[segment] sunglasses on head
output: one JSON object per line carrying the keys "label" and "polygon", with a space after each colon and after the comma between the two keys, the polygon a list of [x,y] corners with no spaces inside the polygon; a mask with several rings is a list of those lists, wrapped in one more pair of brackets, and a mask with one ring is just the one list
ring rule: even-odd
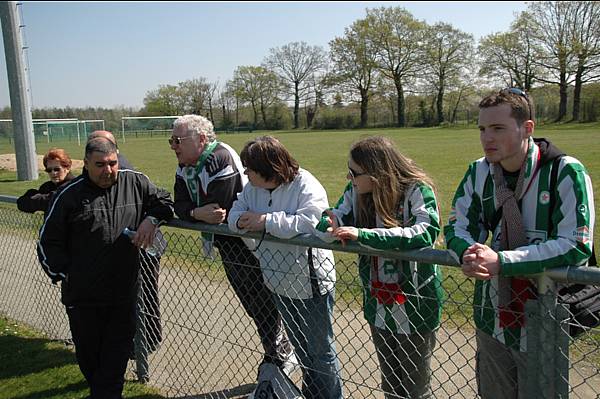
{"label": "sunglasses on head", "polygon": [[348,167],[349,175],[350,175],[352,179],[354,179],[360,176],[365,175],[367,174],[365,172],[361,173],[354,170],[349,166]]}
{"label": "sunglasses on head", "polygon": [[507,88],[502,91],[514,94],[520,96],[524,98],[528,106],[529,114],[529,119],[533,118],[530,102],[529,103],[529,98],[526,92],[518,88]]}
{"label": "sunglasses on head", "polygon": [[168,139],[169,145],[174,145],[172,144],[180,145],[182,140],[188,139],[194,137],[192,136],[181,137],[177,136],[172,136],[172,137]]}
{"label": "sunglasses on head", "polygon": [[60,172],[62,169],[62,167],[55,167],[51,168],[47,168],[44,170],[48,173],[56,172]]}

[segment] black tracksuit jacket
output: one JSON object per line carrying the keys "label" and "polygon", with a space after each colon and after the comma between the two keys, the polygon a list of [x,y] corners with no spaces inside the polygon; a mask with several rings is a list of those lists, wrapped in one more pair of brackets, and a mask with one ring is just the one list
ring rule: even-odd
{"label": "black tracksuit jacket", "polygon": [[119,170],[116,183],[108,189],[100,188],[90,180],[85,169],[82,174],[56,193],[50,205],[46,219],[40,230],[38,246],[38,257],[43,269],[54,282],[62,280],[62,302],[68,306],[99,306],[123,304],[135,300],[138,282],[139,251],[123,233],[125,227],[135,230],[147,215],[168,221],[173,217],[173,203],[168,192],[158,188],[142,173],[128,170]]}

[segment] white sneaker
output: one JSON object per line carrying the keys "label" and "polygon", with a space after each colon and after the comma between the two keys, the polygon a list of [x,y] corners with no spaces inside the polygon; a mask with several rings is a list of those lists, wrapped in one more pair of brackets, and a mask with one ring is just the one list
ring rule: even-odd
{"label": "white sneaker", "polygon": [[300,365],[294,351],[292,351],[288,357],[284,362],[281,368],[284,373],[290,378],[291,378],[292,374],[297,371],[300,370]]}

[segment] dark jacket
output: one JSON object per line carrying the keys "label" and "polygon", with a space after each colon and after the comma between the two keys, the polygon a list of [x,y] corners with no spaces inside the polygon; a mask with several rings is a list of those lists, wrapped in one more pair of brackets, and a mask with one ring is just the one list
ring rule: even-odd
{"label": "dark jacket", "polygon": [[52,197],[58,189],[69,182],[74,179],[74,176],[70,171],[63,181],[58,185],[51,181],[44,182],[38,189],[28,189],[23,195],[17,199],[17,208],[21,211],[31,213],[38,211],[43,211],[45,214],[47,210]]}
{"label": "dark jacket", "polygon": [[119,304],[135,300],[139,265],[139,251],[122,232],[126,226],[134,231],[147,215],[168,221],[173,217],[172,203],[169,193],[158,188],[142,173],[119,169],[116,183],[106,190],[94,185],[85,169],[81,175],[57,192],[51,204],[45,221],[41,228],[38,246],[38,256],[43,269],[54,281],[62,280],[62,300],[65,305],[82,305],[86,306]]}
{"label": "dark jacket", "polygon": [[190,221],[197,221],[190,216],[190,211],[197,207],[201,207],[210,203],[218,203],[220,207],[229,211],[239,192],[243,189],[245,182],[242,165],[238,155],[232,148],[223,143],[219,143],[215,148],[212,154],[208,157],[200,174],[196,176],[199,187],[199,204],[194,203],[186,185],[184,174],[184,168],[181,164],[176,171],[174,190],[175,212],[180,219]]}

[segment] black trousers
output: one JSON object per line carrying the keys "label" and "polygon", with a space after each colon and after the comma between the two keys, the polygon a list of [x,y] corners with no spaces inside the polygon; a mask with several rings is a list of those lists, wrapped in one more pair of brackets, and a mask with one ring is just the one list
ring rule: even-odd
{"label": "black trousers", "polygon": [[227,236],[215,236],[215,245],[219,250],[227,277],[231,285],[247,313],[254,321],[265,352],[263,360],[281,365],[293,350],[283,325],[281,315],[278,310],[272,293],[264,283],[259,261],[247,247],[240,238]]}
{"label": "black trousers", "polygon": [[76,357],[81,371],[89,385],[92,399],[121,399],[124,382],[124,377],[129,356],[133,348],[133,339],[135,331],[135,302],[127,304],[106,306],[85,307],[81,306],[66,307],[67,313],[76,351]]}

